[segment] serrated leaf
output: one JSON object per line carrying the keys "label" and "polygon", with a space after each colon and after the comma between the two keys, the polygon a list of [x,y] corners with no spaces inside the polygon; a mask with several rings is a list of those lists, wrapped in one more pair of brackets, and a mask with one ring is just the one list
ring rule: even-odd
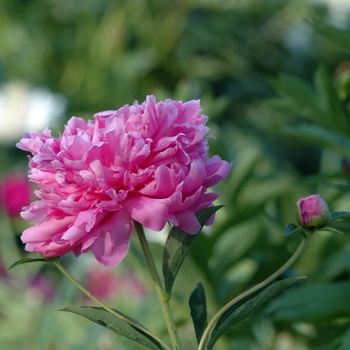
{"label": "serrated leaf", "polygon": [[9,268],[10,269],[11,269],[19,265],[35,262],[45,262],[49,261],[49,259],[43,258],[26,258],[19,260],[12,264]]}
{"label": "serrated leaf", "polygon": [[[78,306],[76,307],[68,307],[61,310],[69,312],[85,317],[93,322],[111,330],[116,333],[123,336],[128,338],[150,349],[155,350],[164,349],[158,342],[149,335],[134,327],[130,325],[125,321],[99,307]],[[139,322],[128,317],[127,318],[140,325],[142,325]]]}
{"label": "serrated leaf", "polygon": [[207,345],[205,349],[211,350],[219,338],[231,327],[247,318],[263,304],[292,284],[305,277],[297,277],[295,278],[290,278],[279,281],[273,282],[264,288],[245,298],[227,310],[219,319],[209,337],[206,341]]}
{"label": "serrated leaf", "polygon": [[350,32],[345,30],[339,29],[333,26],[328,25],[318,20],[314,19],[310,23],[316,32],[331,41],[342,49],[350,53]]}
{"label": "serrated leaf", "polygon": [[191,315],[193,322],[198,343],[199,343],[203,333],[207,325],[207,312],[205,292],[202,283],[198,283],[196,287],[190,296],[189,303],[191,311]]}
{"label": "serrated leaf", "polygon": [[[169,233],[165,244],[163,256],[163,265],[162,270],[163,272],[165,291],[170,299],[172,287],[178,272],[193,243],[197,236],[198,235],[191,235],[175,227],[173,227]],[[202,210],[196,213],[197,218],[202,228],[208,220],[216,211],[223,206],[214,206]]]}

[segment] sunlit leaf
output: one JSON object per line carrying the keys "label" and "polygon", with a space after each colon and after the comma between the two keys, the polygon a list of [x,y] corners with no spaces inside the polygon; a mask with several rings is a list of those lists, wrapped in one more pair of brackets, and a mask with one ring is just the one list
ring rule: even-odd
{"label": "sunlit leaf", "polygon": [[[145,333],[140,330],[133,327],[123,320],[101,308],[97,307],[92,307],[79,306],[75,307],[68,307],[60,310],[69,312],[85,317],[93,322],[98,324],[109,329],[118,334],[128,338],[150,349],[155,350],[164,349],[158,342],[149,335]],[[141,324],[137,321],[133,320],[134,323]]]}
{"label": "sunlit leaf", "polygon": [[[164,249],[163,260],[163,271],[165,290],[169,297],[170,297],[173,284],[175,280],[177,274],[194,241],[198,235],[191,235],[175,227],[173,227],[170,232],[166,241]],[[202,228],[208,220],[216,211],[223,206],[216,206],[204,209],[196,213],[197,218]]]}
{"label": "sunlit leaf", "polygon": [[216,342],[229,328],[245,319],[258,309],[261,305],[292,284],[305,277],[297,277],[295,278],[290,278],[275,282],[245,298],[227,310],[219,319],[209,337],[206,341],[207,345],[206,349],[211,350]]}
{"label": "sunlit leaf", "polygon": [[202,284],[198,283],[196,287],[190,296],[189,303],[191,311],[191,315],[193,322],[198,343],[199,343],[203,333],[207,325],[207,315],[206,300],[204,288]]}

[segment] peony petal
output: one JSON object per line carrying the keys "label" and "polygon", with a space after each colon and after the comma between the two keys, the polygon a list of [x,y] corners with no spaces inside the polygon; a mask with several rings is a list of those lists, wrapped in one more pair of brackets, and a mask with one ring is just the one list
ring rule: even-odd
{"label": "peony petal", "polygon": [[179,224],[176,226],[180,229],[189,234],[196,234],[200,231],[201,226],[196,216],[192,211],[188,210],[184,210],[184,211],[177,212],[175,215],[177,220]]}
{"label": "peony petal", "polygon": [[143,195],[158,198],[165,198],[171,196],[174,192],[178,183],[182,181],[183,177],[183,173],[179,172],[177,175],[174,170],[161,165],[155,172],[154,176],[154,180],[148,184],[139,192]]}
{"label": "peony petal", "polygon": [[171,203],[170,199],[155,199],[147,197],[142,195],[136,194],[129,194],[123,202],[122,201],[123,206],[128,212],[132,219],[138,222],[144,226],[155,231],[159,231],[163,229],[166,224],[167,220],[168,212],[168,205]]}
{"label": "peony petal", "polygon": [[20,214],[23,219],[31,221],[36,221],[42,219],[47,213],[49,209],[47,203],[39,201],[35,201],[30,204],[30,206],[25,206]]}
{"label": "peony petal", "polygon": [[227,179],[229,173],[232,167],[232,162],[230,163],[220,160],[222,159],[218,156],[213,156],[208,162],[206,166],[207,178],[205,182],[204,181],[203,186],[207,188],[212,186],[216,184],[222,179]]}
{"label": "peony petal", "polygon": [[34,226],[29,228],[24,231],[21,237],[22,242],[27,243],[38,243],[44,241],[50,240],[54,235],[61,234],[67,230],[69,225],[74,221],[74,217],[70,216],[67,216],[61,219],[52,219],[44,221]]}
{"label": "peony petal", "polygon": [[117,265],[126,255],[128,251],[131,231],[131,225],[130,218],[127,212],[121,209],[118,212],[112,213],[102,222],[98,228],[100,232],[98,237],[92,246],[92,250],[97,260],[101,263],[107,266]]}
{"label": "peony petal", "polygon": [[189,172],[185,178],[184,182],[183,191],[184,194],[192,194],[198,190],[198,188],[202,186],[203,181],[205,181],[206,177],[206,173],[204,163],[199,160],[194,160],[191,164]]}

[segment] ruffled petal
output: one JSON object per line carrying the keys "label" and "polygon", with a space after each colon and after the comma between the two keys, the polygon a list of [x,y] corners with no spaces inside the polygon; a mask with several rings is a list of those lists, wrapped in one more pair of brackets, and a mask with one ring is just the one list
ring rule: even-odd
{"label": "ruffled petal", "polygon": [[92,250],[97,260],[101,263],[107,266],[112,266],[117,264],[124,259],[128,251],[131,231],[131,224],[130,217],[126,211],[120,209],[119,211],[110,214],[99,226],[99,235],[92,246]]}
{"label": "ruffled petal", "polygon": [[133,220],[137,221],[144,226],[155,231],[159,231],[163,229],[167,221],[168,211],[168,206],[171,202],[170,199],[155,199],[147,197],[142,195],[136,194],[129,194],[127,198],[123,201],[123,205]]}

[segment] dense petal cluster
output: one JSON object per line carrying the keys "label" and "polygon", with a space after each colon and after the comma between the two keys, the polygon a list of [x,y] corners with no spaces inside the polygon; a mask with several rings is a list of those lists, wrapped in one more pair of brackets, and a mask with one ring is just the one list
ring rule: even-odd
{"label": "dense petal cluster", "polygon": [[185,103],[168,99],[157,103],[153,96],[148,96],[144,103],[125,106],[115,111],[106,111],[95,114],[94,119],[87,122],[80,118],[74,117],[68,122],[63,133],[57,138],[52,137],[49,128],[40,133],[25,133],[23,139],[16,145],[21,149],[32,153],[29,163],[30,171],[29,178],[40,186],[35,195],[41,199],[30,204],[21,214],[24,219],[35,221],[35,226],[25,230],[21,238],[26,245],[26,250],[41,253],[46,257],[61,256],[71,251],[78,255],[91,250],[100,263],[109,266],[119,263],[127,254],[132,226],[132,219],[155,231],[162,230],[168,221],[190,234],[196,234],[200,227],[195,215],[197,211],[212,205],[218,195],[206,190],[227,176],[232,165],[216,156],[208,158],[208,146],[206,134],[209,130],[206,125],[207,117],[201,114],[199,102],[194,100]]}

